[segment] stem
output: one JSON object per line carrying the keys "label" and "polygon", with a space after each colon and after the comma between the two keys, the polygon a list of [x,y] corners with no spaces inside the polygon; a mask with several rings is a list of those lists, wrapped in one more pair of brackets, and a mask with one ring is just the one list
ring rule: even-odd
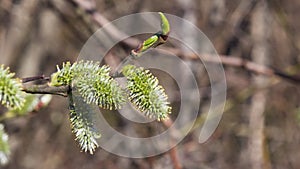
{"label": "stem", "polygon": [[24,85],[22,90],[27,93],[38,94],[50,94],[62,96],[67,97],[67,94],[70,89],[70,87],[68,86],[57,86],[59,87],[51,86],[47,85],[49,84],[45,84],[43,85],[37,85],[25,86]]}
{"label": "stem", "polygon": [[[174,169],[182,169],[182,166],[179,160],[177,151],[177,147],[176,145],[172,145],[173,148],[168,151],[169,154],[172,162],[173,162]],[[170,128],[172,126],[173,122],[170,118],[162,121],[165,127]],[[174,144],[173,142],[170,144]]]}
{"label": "stem", "polygon": [[122,73],[121,72],[121,68],[128,63],[134,58],[130,56],[132,55],[127,56],[123,61],[122,59],[122,61],[118,66],[118,68],[117,66],[115,73],[111,76],[116,78],[119,77],[123,77]]}

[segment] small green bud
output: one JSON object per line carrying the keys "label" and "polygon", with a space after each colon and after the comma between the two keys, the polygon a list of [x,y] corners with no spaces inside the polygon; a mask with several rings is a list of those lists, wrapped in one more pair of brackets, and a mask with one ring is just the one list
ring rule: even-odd
{"label": "small green bud", "polygon": [[162,34],[164,35],[168,35],[170,31],[170,27],[169,22],[165,16],[162,12],[159,12],[159,14],[161,18],[161,26]]}

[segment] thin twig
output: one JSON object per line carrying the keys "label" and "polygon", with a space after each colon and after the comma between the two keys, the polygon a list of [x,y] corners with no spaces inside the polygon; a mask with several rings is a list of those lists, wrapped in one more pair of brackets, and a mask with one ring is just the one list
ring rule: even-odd
{"label": "thin twig", "polygon": [[47,77],[43,75],[39,75],[41,76],[36,76],[23,78],[21,79],[22,83],[25,83],[38,80],[49,80],[50,78],[51,77]]}
{"label": "thin twig", "polygon": [[[205,62],[220,63],[220,64],[242,68],[251,72],[268,76],[276,76],[284,80],[287,80],[293,83],[300,83],[300,77],[298,76],[289,75],[281,71],[262,65],[256,63],[242,58],[231,56],[223,55],[219,55],[219,58],[211,55],[204,54],[200,56],[201,60]],[[87,1],[73,0],[69,0],[74,6],[75,4],[87,12],[85,13],[89,15],[100,27],[110,22],[105,17],[98,12],[96,10],[95,4],[93,0]],[[179,49],[163,47],[162,49],[165,49],[172,52],[177,55],[185,59],[199,60],[198,56],[192,53],[186,53]],[[128,47],[135,48],[142,42],[135,38],[131,37],[123,41]],[[125,34],[121,30],[115,29],[110,29],[106,31],[112,36],[115,37],[123,37],[120,35]],[[252,6],[255,6],[255,0],[253,0]]]}
{"label": "thin twig", "polygon": [[[100,13],[96,10],[96,4],[94,0],[88,0],[84,1],[80,0],[68,0],[69,3],[75,6],[78,6],[86,12],[86,14],[90,15],[92,20],[101,27],[110,22],[108,19],[107,19]],[[110,35],[114,38],[124,37],[125,33],[112,26],[111,26],[109,30],[108,29]],[[140,44],[140,42],[138,39],[134,38],[128,38],[121,42],[132,48],[134,48]]]}
{"label": "thin twig", "polygon": [[[169,152],[170,157],[172,162],[173,162],[173,165],[174,169],[181,169],[182,167],[181,163],[180,163],[177,151],[177,145],[176,147],[175,143],[172,142],[171,144],[175,144],[170,146],[174,147],[170,149]],[[170,119],[163,120],[162,122],[166,128],[170,128],[173,124],[173,123],[172,119],[168,118]]]}
{"label": "thin twig", "polygon": [[204,62],[209,62],[236,67],[242,68],[248,71],[258,74],[268,76],[276,76],[284,80],[287,80],[294,83],[300,83],[300,78],[299,76],[289,75],[288,74],[270,67],[264,65],[258,64],[252,61],[238,57],[225,55],[217,55],[203,54],[199,56],[193,53],[186,53],[179,49],[172,48],[166,47],[161,48],[163,49],[174,54],[175,55],[188,60],[200,60]]}

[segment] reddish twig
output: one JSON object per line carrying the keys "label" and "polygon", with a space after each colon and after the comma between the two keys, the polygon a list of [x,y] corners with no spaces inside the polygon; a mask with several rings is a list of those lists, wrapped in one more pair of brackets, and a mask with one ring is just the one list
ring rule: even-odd
{"label": "reddish twig", "polygon": [[[171,145],[173,148],[170,149],[169,152],[170,157],[172,162],[173,162],[174,169],[181,169],[182,167],[182,166],[179,160],[177,150],[177,146],[175,145]],[[170,128],[173,124],[173,122],[170,118],[162,121],[165,127]],[[172,144],[174,144],[173,142]]]}

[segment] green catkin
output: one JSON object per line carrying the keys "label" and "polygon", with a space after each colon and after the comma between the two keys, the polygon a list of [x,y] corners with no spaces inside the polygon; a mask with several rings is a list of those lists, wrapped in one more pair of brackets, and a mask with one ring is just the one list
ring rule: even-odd
{"label": "green catkin", "polygon": [[123,68],[122,72],[127,79],[127,88],[129,92],[129,100],[135,105],[137,109],[144,113],[148,117],[157,119],[158,121],[163,120],[168,117],[171,112],[171,108],[169,104],[171,104],[167,100],[168,98],[164,91],[163,87],[159,83],[157,78],[152,75],[149,71],[142,68],[131,65],[128,65]]}
{"label": "green catkin", "polygon": [[4,65],[0,65],[0,100],[1,104],[5,106],[10,109],[20,109],[23,105],[25,100],[24,98],[25,94],[26,93],[22,92],[22,85],[20,80],[16,78],[12,78],[14,77],[14,73],[10,73],[9,68],[4,68]]}

